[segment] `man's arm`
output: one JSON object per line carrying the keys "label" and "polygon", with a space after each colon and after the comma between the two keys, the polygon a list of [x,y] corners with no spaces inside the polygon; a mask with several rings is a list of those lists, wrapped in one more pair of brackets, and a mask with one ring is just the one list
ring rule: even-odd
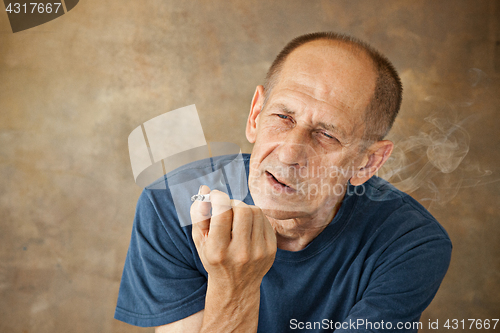
{"label": "man's arm", "polygon": [[355,327],[348,325],[336,331],[344,333],[381,332],[408,332],[416,333],[423,324],[418,322],[421,314],[430,303],[437,291],[450,263],[452,245],[450,240],[441,233],[437,234],[424,227],[407,232],[392,243],[383,253],[375,265],[375,269],[371,273],[370,279],[361,299],[353,307],[344,322],[349,323],[362,323]]}
{"label": "man's arm", "polygon": [[200,332],[201,327],[203,319],[204,310],[202,310],[190,316],[178,321],[165,325],[156,328],[154,333],[196,333]]}
{"label": "man's arm", "polygon": [[[260,285],[264,276],[273,264],[277,248],[275,234],[268,220],[259,208],[241,203],[232,203],[226,194],[218,191],[211,191],[211,203],[196,201],[191,208],[191,216],[194,223],[192,230],[193,238],[201,260],[208,273],[208,279],[204,310],[177,322],[157,328],[157,332],[178,332],[253,332],[257,331],[260,300]],[[199,193],[206,194],[211,190],[204,185]],[[210,218],[210,210],[212,206],[212,215]]]}

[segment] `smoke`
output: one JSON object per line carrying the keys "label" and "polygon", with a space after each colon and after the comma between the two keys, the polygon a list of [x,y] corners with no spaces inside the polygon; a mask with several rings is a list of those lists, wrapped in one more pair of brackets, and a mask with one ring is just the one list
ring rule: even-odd
{"label": "smoke", "polygon": [[480,165],[466,158],[469,152],[471,139],[469,134],[465,127],[477,117],[467,117],[460,119],[456,108],[470,106],[474,102],[451,103],[435,97],[428,97],[424,100],[435,105],[435,111],[430,115],[424,118],[425,124],[416,134],[399,140],[394,140],[395,147],[391,156],[378,175],[391,182],[395,187],[415,197],[422,202],[426,201],[431,205],[435,203],[442,205],[452,200],[462,188],[472,187],[493,180],[484,178],[491,175],[492,171],[482,169]]}

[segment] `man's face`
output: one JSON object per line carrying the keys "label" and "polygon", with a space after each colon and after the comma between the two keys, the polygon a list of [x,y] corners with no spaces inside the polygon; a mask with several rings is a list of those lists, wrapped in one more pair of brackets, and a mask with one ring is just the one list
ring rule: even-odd
{"label": "man's face", "polygon": [[[364,118],[365,110],[369,103],[375,87],[376,76],[371,64],[363,54],[356,55],[345,49],[325,41],[315,41],[302,46],[290,54],[285,63],[277,83],[273,89],[263,110],[261,110],[264,96],[256,94],[247,127],[247,137],[254,145],[251,157],[249,187],[256,205],[262,208],[268,216],[276,219],[309,218],[327,214],[344,195],[345,186],[352,174],[353,169],[366,162],[366,157],[361,152],[361,139],[365,130]],[[250,121],[253,117],[255,126],[251,126]]]}

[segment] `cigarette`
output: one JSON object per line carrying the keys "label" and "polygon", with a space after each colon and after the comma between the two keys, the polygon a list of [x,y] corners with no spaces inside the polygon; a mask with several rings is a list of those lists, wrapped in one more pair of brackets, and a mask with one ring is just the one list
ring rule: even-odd
{"label": "cigarette", "polygon": [[191,201],[193,202],[195,201],[210,202],[210,194],[206,194],[204,195],[200,194],[196,194],[191,197]]}

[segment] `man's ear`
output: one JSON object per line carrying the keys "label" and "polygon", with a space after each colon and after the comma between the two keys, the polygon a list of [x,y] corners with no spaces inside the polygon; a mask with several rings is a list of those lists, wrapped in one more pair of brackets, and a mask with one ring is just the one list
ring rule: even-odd
{"label": "man's ear", "polygon": [[391,154],[394,147],[394,143],[388,140],[383,140],[374,143],[368,150],[367,154],[363,160],[363,165],[357,170],[355,170],[354,174],[350,180],[351,184],[355,186],[361,185],[370,179],[383,165],[387,160]]}
{"label": "man's ear", "polygon": [[246,130],[246,134],[247,140],[251,143],[255,143],[257,134],[257,119],[262,109],[264,102],[265,98],[264,93],[264,87],[261,85],[257,86],[257,87],[252,100],[250,112],[247,122]]}

